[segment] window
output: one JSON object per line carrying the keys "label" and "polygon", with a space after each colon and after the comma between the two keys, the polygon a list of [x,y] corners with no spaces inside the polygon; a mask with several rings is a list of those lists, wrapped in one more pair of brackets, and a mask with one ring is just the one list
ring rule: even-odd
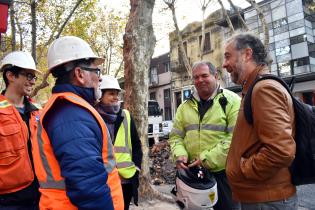
{"label": "window", "polygon": [[171,108],[169,107],[165,107],[164,110],[165,108],[165,113],[164,114],[165,120],[172,120]]}
{"label": "window", "polygon": [[187,42],[185,42],[187,41],[183,42],[184,50],[187,56],[188,56],[187,51]]}
{"label": "window", "polygon": [[151,92],[150,95],[150,100],[156,100],[156,92]]}
{"label": "window", "polygon": [[279,74],[281,77],[291,75],[291,70],[290,63],[288,62],[284,62],[286,63],[278,63]]}
{"label": "window", "polygon": [[164,72],[169,72],[170,70],[170,63],[168,62],[164,62],[166,63],[163,63],[164,68]]}
{"label": "window", "polygon": [[278,56],[286,54],[290,52],[290,47],[288,46],[284,46],[286,47],[283,47],[276,49],[276,56]]}
{"label": "window", "polygon": [[287,18],[284,18],[277,20],[273,22],[273,28],[275,29],[285,25],[287,25]]}
{"label": "window", "polygon": [[[211,43],[210,36],[210,32],[206,32],[208,33],[205,33],[205,37],[204,46],[203,52],[209,52],[211,49]],[[202,37],[200,34],[199,39],[199,45],[201,48],[201,41]]]}
{"label": "window", "polygon": [[152,67],[150,70],[150,76],[149,81],[151,85],[155,85],[158,84],[158,80],[157,69],[156,67]]}
{"label": "window", "polygon": [[291,64],[293,69],[296,67],[300,66],[309,65],[310,63],[310,61],[308,57],[303,57],[305,58],[294,59],[296,60],[291,60]]}
{"label": "window", "polygon": [[164,100],[170,100],[170,89],[164,89]]}
{"label": "window", "polygon": [[305,36],[303,35],[297,35],[299,36],[295,36],[290,38],[290,44],[292,45],[306,41],[305,40]]}

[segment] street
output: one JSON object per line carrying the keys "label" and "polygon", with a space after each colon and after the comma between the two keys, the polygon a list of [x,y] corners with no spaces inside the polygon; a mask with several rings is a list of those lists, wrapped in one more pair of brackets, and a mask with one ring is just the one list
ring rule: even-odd
{"label": "street", "polygon": [[[310,184],[312,185],[305,185],[299,186],[297,187],[299,203],[299,207],[298,210],[315,210],[315,184]],[[154,186],[156,189],[163,193],[170,195],[170,191],[173,186],[174,185],[162,185],[158,186]]]}

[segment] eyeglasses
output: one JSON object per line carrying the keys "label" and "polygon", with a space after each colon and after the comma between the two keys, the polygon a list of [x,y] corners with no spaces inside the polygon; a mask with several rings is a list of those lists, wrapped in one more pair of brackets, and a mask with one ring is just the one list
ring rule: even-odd
{"label": "eyeglasses", "polygon": [[79,67],[84,70],[89,71],[96,73],[99,78],[101,75],[101,69],[99,68],[95,68],[83,67]]}
{"label": "eyeglasses", "polygon": [[23,72],[19,72],[19,74],[25,76],[26,77],[28,81],[32,81],[34,78],[34,81],[37,81],[38,78],[33,74],[31,73]]}

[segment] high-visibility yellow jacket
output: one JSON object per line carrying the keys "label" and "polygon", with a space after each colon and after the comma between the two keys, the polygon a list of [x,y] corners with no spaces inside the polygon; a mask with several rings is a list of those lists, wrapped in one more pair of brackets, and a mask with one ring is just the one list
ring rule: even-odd
{"label": "high-visibility yellow jacket", "polygon": [[115,139],[114,148],[118,171],[120,176],[126,179],[131,178],[136,172],[136,167],[133,161],[132,160],[132,143],[130,133],[130,127],[131,121],[130,114],[128,110],[123,109],[122,111],[122,115],[124,118],[119,128]]}
{"label": "high-visibility yellow jacket", "polygon": [[[193,161],[195,159],[199,159],[202,161],[202,165],[210,170],[210,171],[217,172],[225,169],[225,165],[228,151],[231,142],[232,134],[237,117],[240,105],[240,97],[236,94],[228,90],[224,89],[213,98],[213,104],[206,112],[201,121],[198,107],[199,99],[195,99],[198,97],[192,97],[180,105],[177,110],[173,127],[171,132],[169,141],[173,157],[175,159],[180,156],[187,156],[189,161]],[[223,96],[226,98],[227,102],[224,112],[223,108],[219,101]]]}

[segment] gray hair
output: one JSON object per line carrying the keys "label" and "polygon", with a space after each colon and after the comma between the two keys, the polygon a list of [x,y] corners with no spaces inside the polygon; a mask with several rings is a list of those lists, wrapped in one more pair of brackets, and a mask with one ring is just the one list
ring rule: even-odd
{"label": "gray hair", "polygon": [[210,73],[210,74],[215,75],[217,72],[217,70],[211,62],[205,61],[198,61],[194,63],[192,67],[192,71],[196,69],[197,67],[205,65],[208,66]]}
{"label": "gray hair", "polygon": [[240,51],[246,48],[251,48],[253,52],[252,54],[253,58],[253,59],[256,63],[257,64],[263,64],[267,65],[269,61],[269,57],[265,47],[261,40],[257,37],[254,35],[250,33],[241,33],[233,36],[229,39],[228,39],[227,43],[234,41],[236,51]]}

